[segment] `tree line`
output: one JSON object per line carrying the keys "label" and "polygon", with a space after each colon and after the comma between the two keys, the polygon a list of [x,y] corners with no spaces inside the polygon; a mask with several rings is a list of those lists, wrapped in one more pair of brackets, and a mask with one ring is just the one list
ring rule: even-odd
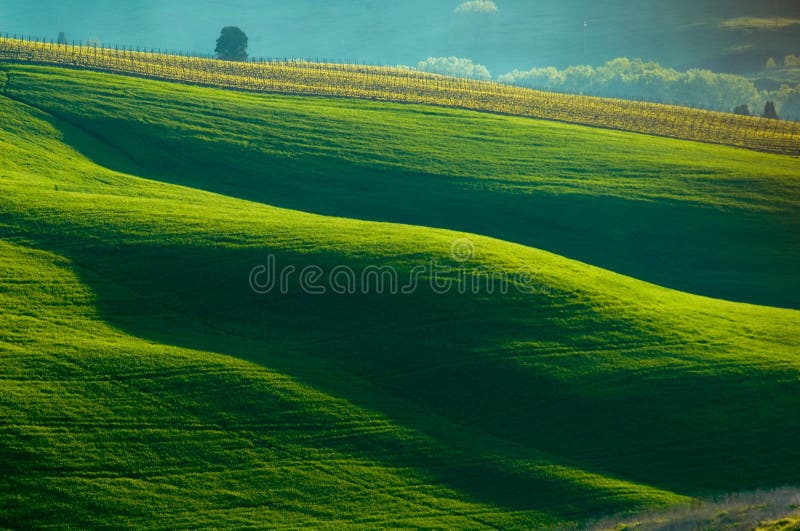
{"label": "tree line", "polygon": [[597,67],[582,65],[573,66],[560,70],[552,67],[536,68],[525,71],[517,70],[498,77],[498,81],[526,87],[575,93],[624,98],[695,107],[725,112],[796,120],[800,120],[800,85],[795,87],[785,84],[776,90],[759,90],[752,81],[742,76],[718,73],[701,69],[694,69],[682,72],[638,59],[618,58]]}

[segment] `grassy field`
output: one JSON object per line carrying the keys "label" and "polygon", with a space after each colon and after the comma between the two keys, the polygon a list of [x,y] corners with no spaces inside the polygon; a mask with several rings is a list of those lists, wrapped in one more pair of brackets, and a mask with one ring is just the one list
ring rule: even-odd
{"label": "grassy field", "polygon": [[[588,519],[634,509],[686,503],[695,497],[793,483],[800,473],[799,426],[795,421],[800,393],[800,312],[711,299],[642,282],[754,303],[797,308],[798,160],[729,148],[470,112],[373,102],[243,94],[54,68],[6,66],[0,84],[0,287],[0,525],[196,527],[294,526],[526,528]],[[445,276],[455,287],[444,295],[425,282],[409,294],[308,295],[293,277],[284,293],[255,294],[248,285],[249,272],[272,257],[282,266],[350,267],[391,266],[404,278],[431,261],[471,271],[532,272],[532,282],[515,277],[508,293],[460,293],[464,280],[456,269]],[[452,244],[466,239],[475,247],[472,259],[454,262]]]}
{"label": "grassy field", "polygon": [[664,286],[717,298],[800,309],[800,267],[797,159],[623,133],[571,127],[560,124],[425,107],[301,97],[294,98],[215,91],[91,73],[43,68],[9,67],[8,95],[43,109],[64,133],[66,142],[103,166],[135,175],[291,209],[333,216],[438,227],[485,235],[539,248]]}
{"label": "grassy field", "polygon": [[586,528],[595,531],[652,531],[669,529],[675,531],[720,530],[796,531],[800,522],[800,491],[794,487],[773,490],[742,493],[730,493],[718,499],[706,500],[694,500],[690,505],[674,507],[665,511],[626,516],[622,518],[606,518],[589,524]]}

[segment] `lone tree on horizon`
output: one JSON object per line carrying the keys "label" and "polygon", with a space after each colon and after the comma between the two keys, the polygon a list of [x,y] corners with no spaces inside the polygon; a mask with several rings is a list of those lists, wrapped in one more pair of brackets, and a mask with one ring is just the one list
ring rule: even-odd
{"label": "lone tree on horizon", "polygon": [[778,119],[778,115],[776,109],[774,101],[767,101],[765,105],[764,114],[763,113],[764,118],[773,119]]}
{"label": "lone tree on horizon", "polygon": [[215,52],[219,59],[231,61],[246,61],[248,56],[247,50],[248,44],[248,37],[240,28],[233,26],[229,26],[223,28],[219,37],[216,42]]}

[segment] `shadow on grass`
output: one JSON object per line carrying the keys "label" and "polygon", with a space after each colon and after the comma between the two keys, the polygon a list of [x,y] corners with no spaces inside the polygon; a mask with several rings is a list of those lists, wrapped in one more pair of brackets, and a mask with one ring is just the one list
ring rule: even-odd
{"label": "shadow on grass", "polygon": [[[641,501],[637,494],[622,494],[579,480],[565,481],[547,470],[530,470],[520,465],[557,463],[690,495],[790,482],[800,474],[799,427],[794,421],[800,382],[775,373],[746,374],[737,368],[715,367],[711,360],[691,368],[678,363],[664,371],[647,370],[647,360],[664,357],[697,359],[704,346],[684,343],[663,344],[664,336],[575,300],[524,296],[469,298],[420,292],[409,297],[255,296],[246,279],[253,266],[264,261],[263,251],[119,242],[99,226],[73,239],[52,238],[45,230],[24,235],[45,248],[69,256],[97,295],[102,318],[139,338],[247,359],[277,370],[311,386],[354,403],[439,442],[439,449],[421,466],[412,443],[371,436],[341,443],[347,452],[393,466],[419,467],[441,482],[488,504],[516,509],[537,509],[565,519],[624,509]],[[254,153],[204,150],[204,143],[164,143],[155,132],[130,126],[125,142],[165,152],[155,171],[137,171],[141,176],[291,208],[333,215],[457,228],[530,244],[645,279],[662,276],[666,285],[716,280],[715,289],[763,295],[794,297],[788,271],[796,256],[782,262],[776,249],[786,249],[787,228],[770,240],[766,223],[685,206],[631,202],[600,197],[519,195],[467,187],[457,179],[368,168],[337,159],[285,160]],[[68,141],[100,162],[128,172],[141,162],[129,154],[125,163],[111,145],[99,150],[87,132],[60,124]],[[615,372],[595,370],[599,351],[620,343],[631,368]],[[561,356],[531,348],[519,356],[508,347],[526,343],[564,346]],[[302,268],[311,258],[283,253],[282,259]]]}
{"label": "shadow on grass", "polygon": [[634,201],[601,195],[557,194],[527,190],[505,190],[497,183],[358,164],[336,157],[307,155],[281,157],[227,144],[193,139],[169,139],[159,127],[120,121],[93,122],[82,118],[79,125],[62,117],[51,122],[65,133],[65,141],[99,164],[115,170],[151,179],[285,208],[324,215],[434,227],[485,235],[537,248],[672,289],[722,299],[777,307],[800,308],[800,247],[800,225],[796,219],[780,219],[773,215],[710,208],[689,203]]}
{"label": "shadow on grass", "polygon": [[[442,297],[424,289],[411,296],[309,296],[296,292],[262,296],[252,293],[247,281],[249,270],[264,259],[262,251],[139,244],[114,245],[99,229],[84,241],[41,241],[46,248],[59,250],[81,265],[79,273],[97,295],[99,312],[109,323],[148,340],[243,358],[280,371],[312,387],[385,415],[395,423],[437,442],[432,455],[414,454],[419,440],[401,441],[379,435],[325,443],[333,448],[392,466],[418,468],[443,483],[484,503],[517,510],[540,510],[564,520],[629,509],[656,493],[623,493],[616,488],[552,474],[547,465],[558,464],[689,495],[788,483],[800,473],[800,454],[795,444],[800,432],[793,420],[800,383],[777,373],[744,374],[736,368],[715,367],[714,360],[691,367],[679,363],[660,370],[643,370],[650,359],[696,357],[702,346],[689,343],[663,344],[664,336],[569,298],[535,296]],[[280,263],[332,267],[335,257],[283,254]],[[562,354],[531,348],[521,354],[508,353],[508,345],[522,342],[559,344]],[[618,371],[596,371],[611,343],[611,352],[628,360]],[[258,391],[254,391],[249,403],[258,404]],[[218,407],[226,409],[224,393]]]}

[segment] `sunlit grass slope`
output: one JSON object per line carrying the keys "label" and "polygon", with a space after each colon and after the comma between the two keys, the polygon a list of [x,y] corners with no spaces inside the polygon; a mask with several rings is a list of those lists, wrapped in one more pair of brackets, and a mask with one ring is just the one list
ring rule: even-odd
{"label": "sunlit grass slope", "polygon": [[293,209],[322,214],[463,230],[529,245],[664,286],[717,298],[792,308],[800,308],[800,208],[800,165],[797,158],[771,156],[742,150],[529,120],[432,108],[316,98],[294,98],[224,92],[76,71],[9,66],[8,94],[45,110],[91,134],[83,138],[66,129],[64,140],[101,164],[137,175]]}
{"label": "sunlit grass slope", "polygon": [[[677,143],[689,164],[772,169],[739,178],[756,184],[746,192],[724,179],[697,179],[685,187],[686,200],[670,196],[670,175],[610,180],[564,175],[543,155],[557,153],[582,131],[515,120],[506,121],[507,143],[479,152],[479,124],[500,129],[496,118],[409,108],[286,98],[254,98],[95,75],[14,70],[13,94],[62,118],[0,96],[0,470],[0,525],[40,527],[47,524],[162,527],[299,525],[524,528],[685,501],[687,497],[791,483],[800,475],[797,410],[800,393],[800,312],[701,298],[648,284],[523,245],[438,229],[319,216],[194,189],[198,188],[330,214],[360,215],[357,193],[376,218],[422,222],[425,208],[409,206],[445,204],[431,225],[458,227],[462,207],[448,211],[443,198],[487,196],[488,207],[500,212],[500,198],[563,194],[603,204],[643,204],[720,210],[720,216],[749,215],[761,222],[791,215],[792,165],[785,159]],[[464,267],[535,271],[533,292],[512,288],[509,293],[437,294],[426,283],[408,295],[306,295],[292,282],[286,294],[255,295],[248,285],[249,272],[274,254],[279,265],[361,268],[391,265],[403,274],[432,260],[452,266],[451,243],[466,236],[475,245],[475,256]],[[659,155],[672,144],[608,133],[604,146],[643,163],[681,165],[676,152],[671,161]],[[543,157],[540,171],[500,180],[515,153],[523,168],[531,168],[536,137]],[[468,149],[439,153],[450,135],[460,135]],[[774,252],[793,255],[775,239]],[[584,161],[591,156],[575,151],[574,164]],[[396,187],[380,199],[387,179]],[[511,222],[497,225],[498,232],[515,229]],[[328,162],[343,171],[324,174]]]}

